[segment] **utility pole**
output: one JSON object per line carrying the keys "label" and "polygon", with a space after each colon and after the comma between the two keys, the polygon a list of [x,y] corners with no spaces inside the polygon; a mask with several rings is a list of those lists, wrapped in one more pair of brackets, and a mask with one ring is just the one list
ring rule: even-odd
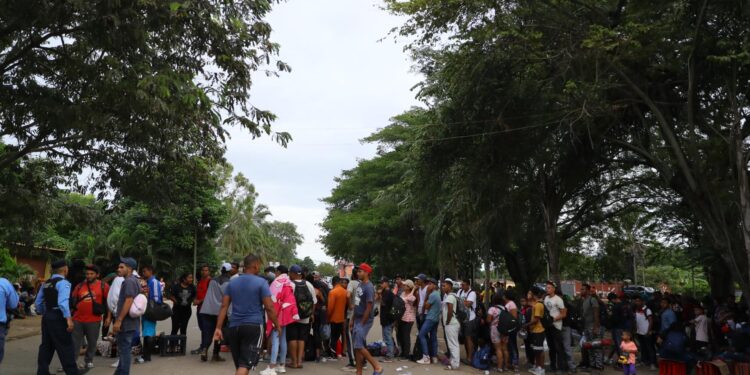
{"label": "utility pole", "polygon": [[197,280],[197,256],[198,236],[198,231],[197,227],[196,227],[194,235],[194,252],[193,273],[194,277],[193,280],[193,284],[196,284]]}

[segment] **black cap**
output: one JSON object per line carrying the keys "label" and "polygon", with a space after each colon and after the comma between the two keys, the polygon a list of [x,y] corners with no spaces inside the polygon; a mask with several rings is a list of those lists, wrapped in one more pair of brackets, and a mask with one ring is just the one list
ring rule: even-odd
{"label": "black cap", "polygon": [[51,264],[52,269],[57,269],[67,266],[67,261],[64,259],[60,259],[51,263]]}

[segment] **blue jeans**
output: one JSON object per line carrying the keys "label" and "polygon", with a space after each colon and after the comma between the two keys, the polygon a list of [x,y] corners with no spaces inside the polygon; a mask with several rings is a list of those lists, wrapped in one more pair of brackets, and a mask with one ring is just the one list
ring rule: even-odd
{"label": "blue jeans", "polygon": [[132,356],[131,347],[134,336],[134,331],[122,331],[117,334],[116,339],[119,357],[118,366],[113,374],[117,375],[129,375],[132,361]]}
{"label": "blue jeans", "polygon": [[[422,350],[423,356],[427,355],[431,357],[436,357],[438,344],[437,343],[437,334],[438,322],[428,319],[426,319],[422,325],[421,329],[419,331],[418,337]],[[429,336],[429,347],[428,344],[428,334]]]}
{"label": "blue jeans", "polygon": [[4,356],[4,348],[8,329],[5,323],[0,323],[0,364],[2,363]]}
{"label": "blue jeans", "polygon": [[392,323],[382,326],[382,332],[383,340],[385,344],[387,349],[386,356],[387,359],[392,359],[394,356],[394,343],[392,335],[393,331],[393,323]]}
{"label": "blue jeans", "polygon": [[279,337],[278,331],[274,329],[271,332],[272,344],[270,362],[271,365],[276,365],[277,363],[282,366],[286,364],[287,350],[286,327],[282,327],[281,337]]}

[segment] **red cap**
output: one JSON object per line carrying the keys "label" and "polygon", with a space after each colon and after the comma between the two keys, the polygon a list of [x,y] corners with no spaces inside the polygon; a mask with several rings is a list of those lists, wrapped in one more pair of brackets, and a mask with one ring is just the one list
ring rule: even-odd
{"label": "red cap", "polygon": [[361,263],[358,268],[368,273],[369,274],[371,274],[373,270],[372,270],[371,266],[370,266],[366,263]]}

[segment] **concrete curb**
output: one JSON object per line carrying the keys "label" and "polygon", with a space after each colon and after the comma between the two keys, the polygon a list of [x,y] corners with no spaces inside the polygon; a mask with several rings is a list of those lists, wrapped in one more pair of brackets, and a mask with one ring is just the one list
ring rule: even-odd
{"label": "concrete curb", "polygon": [[12,341],[26,338],[36,336],[41,334],[41,331],[35,331],[33,332],[27,332],[12,336],[8,336],[6,337],[6,341]]}

